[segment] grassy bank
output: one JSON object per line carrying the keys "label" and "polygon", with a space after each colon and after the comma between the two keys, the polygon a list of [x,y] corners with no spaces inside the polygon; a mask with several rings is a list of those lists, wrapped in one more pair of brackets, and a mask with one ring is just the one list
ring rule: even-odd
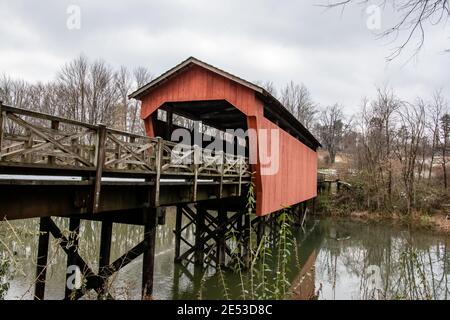
{"label": "grassy bank", "polygon": [[364,222],[376,222],[388,221],[391,223],[396,223],[409,226],[413,228],[419,228],[426,229],[445,234],[450,234],[450,215],[446,207],[441,204],[430,207],[417,210],[413,210],[407,215],[401,206],[394,206],[390,208],[384,207],[377,209],[368,209],[363,206],[356,203],[357,198],[351,196],[351,190],[338,194],[324,194],[318,196],[317,207],[317,215],[337,217],[347,217]]}

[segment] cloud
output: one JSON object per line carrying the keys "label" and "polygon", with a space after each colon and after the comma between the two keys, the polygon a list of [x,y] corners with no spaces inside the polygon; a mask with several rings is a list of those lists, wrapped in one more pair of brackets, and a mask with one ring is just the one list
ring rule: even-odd
{"label": "cloud", "polygon": [[[322,105],[338,102],[345,105],[349,113],[355,111],[362,97],[373,94],[375,85],[390,84],[406,99],[413,99],[417,94],[430,95],[435,88],[442,87],[449,93],[449,64],[450,54],[442,54],[450,34],[448,26],[428,28],[425,46],[416,60],[404,65],[411,51],[405,53],[399,58],[387,65],[385,58],[394,44],[386,44],[386,40],[376,40],[376,35],[367,29],[365,7],[348,7],[341,16],[340,10],[325,10],[317,5],[320,1],[277,1],[261,0],[239,1],[174,0],[170,1],[76,1],[60,0],[23,1],[18,0],[0,3],[0,72],[31,81],[44,81],[53,79],[55,73],[63,63],[82,53],[93,59],[100,58],[116,66],[124,65],[132,68],[141,65],[149,67],[153,74],[159,74],[191,55],[199,58],[251,81],[260,80],[272,81],[279,87],[291,80],[305,83],[310,89],[315,100]],[[65,26],[68,15],[66,11],[69,5],[78,5],[81,10],[81,30],[70,30]],[[382,16],[382,27],[390,26],[396,17],[386,12]]]}

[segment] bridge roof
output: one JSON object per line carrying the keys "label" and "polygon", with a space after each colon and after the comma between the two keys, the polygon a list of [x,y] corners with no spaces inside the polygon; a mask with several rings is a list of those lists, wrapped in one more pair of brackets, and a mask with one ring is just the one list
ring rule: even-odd
{"label": "bridge roof", "polygon": [[266,90],[260,86],[241,78],[227,72],[221,69],[200,60],[194,57],[190,57],[159,76],[145,85],[133,92],[128,96],[131,98],[140,99],[151,91],[190,67],[196,65],[229,79],[237,83],[254,91],[258,98],[262,100],[268,108],[271,116],[284,124],[284,127],[288,127],[299,133],[314,149],[321,146],[320,142],[310,133],[298,119],[294,117],[290,111],[276,98]]}

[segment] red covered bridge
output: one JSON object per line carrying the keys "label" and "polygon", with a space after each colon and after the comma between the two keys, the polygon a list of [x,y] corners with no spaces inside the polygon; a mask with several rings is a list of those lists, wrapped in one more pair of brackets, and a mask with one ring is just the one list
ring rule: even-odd
{"label": "red covered bridge", "polygon": [[[320,145],[310,132],[285,109],[277,99],[260,87],[196,59],[189,58],[130,95],[142,101],[142,118],[147,132],[147,136],[119,131],[100,124],[94,125],[6,105],[0,102],[0,219],[17,219],[40,218],[40,227],[35,292],[35,299],[44,299],[50,233],[59,239],[58,243],[67,254],[67,266],[79,266],[85,280],[83,288],[65,288],[65,298],[80,298],[91,288],[101,296],[108,296],[106,279],[142,254],[143,258],[142,292],[144,297],[152,295],[156,228],[157,224],[165,224],[166,207],[176,207],[175,243],[175,262],[193,262],[199,266],[213,266],[224,265],[238,257],[248,265],[251,232],[255,231],[259,243],[265,234],[265,226],[274,226],[275,212],[290,205],[295,213],[304,212],[306,201],[315,197],[317,190],[317,149]],[[97,272],[78,253],[80,220],[101,221],[100,250]],[[111,261],[112,223],[144,225],[144,240],[115,260]],[[256,217],[252,220],[246,209],[246,194],[253,171],[256,190]],[[179,131],[187,132],[187,136],[195,138],[188,143],[182,141],[184,150],[176,149],[181,144],[169,140]],[[69,218],[69,236],[63,233],[53,219],[54,216]],[[195,140],[199,135],[220,142],[212,147],[207,140]],[[189,226],[195,228],[194,239],[189,239],[186,231]],[[236,234],[242,249],[236,252],[234,248]],[[202,163],[195,162],[200,154]]]}
{"label": "red covered bridge", "polygon": [[[250,142],[250,154],[256,154],[256,163],[252,165],[252,170],[255,174],[257,197],[257,215],[262,216],[316,197],[317,187],[317,148],[321,145],[314,137],[279,101],[263,88],[226,72],[195,58],[190,57],[133,93],[129,96],[143,101],[141,116],[145,123],[147,134],[153,137],[158,135],[169,139],[174,128],[173,119],[174,115],[180,115],[189,119],[195,120],[224,131],[228,129],[254,129],[257,133],[265,130],[263,136],[258,139],[256,144]],[[167,114],[164,124],[158,119],[158,110],[165,110]],[[269,164],[275,167],[271,171],[263,161],[269,157],[276,160]],[[271,146],[277,138],[278,147],[272,150]],[[271,135],[271,130],[278,130],[278,135]],[[271,150],[279,154],[268,154]]]}

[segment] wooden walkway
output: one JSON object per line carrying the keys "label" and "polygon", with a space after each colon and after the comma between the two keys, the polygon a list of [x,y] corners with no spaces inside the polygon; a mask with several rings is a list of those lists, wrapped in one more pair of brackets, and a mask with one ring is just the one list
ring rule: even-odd
{"label": "wooden walkway", "polygon": [[[215,153],[195,146],[180,146],[172,142],[117,130],[101,125],[94,125],[32,111],[7,106],[2,104],[0,108],[0,174],[9,175],[0,180],[0,201],[2,209],[0,218],[16,219],[57,215],[69,215],[81,213],[95,213],[146,207],[156,207],[214,199],[240,196],[251,177],[247,158],[226,154],[222,152]],[[65,179],[66,175],[77,179]]]}

